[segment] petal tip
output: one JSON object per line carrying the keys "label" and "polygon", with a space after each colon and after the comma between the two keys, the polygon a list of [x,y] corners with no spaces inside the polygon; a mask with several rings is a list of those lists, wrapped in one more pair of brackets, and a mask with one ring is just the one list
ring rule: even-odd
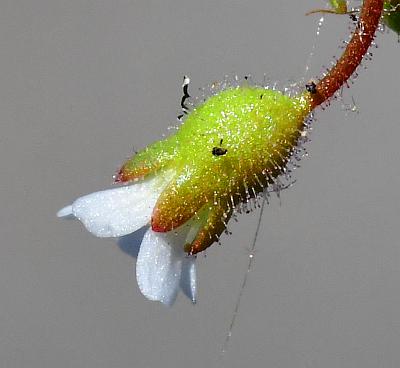
{"label": "petal tip", "polygon": [[176,295],[171,298],[165,298],[164,300],[164,298],[157,300],[165,306],[170,307],[172,307],[174,304],[176,300],[176,296],[178,295]]}
{"label": "petal tip", "polygon": [[69,205],[61,209],[57,212],[57,217],[62,218],[66,218],[71,217],[73,216],[72,205]]}

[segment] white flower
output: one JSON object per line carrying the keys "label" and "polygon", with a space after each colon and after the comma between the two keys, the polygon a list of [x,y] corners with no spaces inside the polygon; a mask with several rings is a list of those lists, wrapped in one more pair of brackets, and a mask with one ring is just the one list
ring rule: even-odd
{"label": "white flower", "polygon": [[[93,193],[79,198],[70,205],[62,209],[57,213],[57,217],[74,217],[81,221],[88,231],[99,237],[120,237],[132,233],[141,228],[149,225],[153,209],[159,196],[173,176],[174,172],[167,172],[162,175],[157,175],[137,183]],[[159,301],[164,304],[169,305],[173,304],[181,287],[190,298],[194,304],[196,300],[196,279],[195,256],[189,256],[184,251],[184,244],[193,240],[191,228],[195,225],[193,220],[170,232],[164,233],[155,232],[149,227],[144,235],[137,258],[136,269],[137,283],[143,295],[151,300]]]}
{"label": "white flower", "polygon": [[98,192],[79,198],[70,206],[64,208],[57,214],[61,217],[72,216],[80,220],[89,231],[100,237],[118,237],[129,234],[145,226],[151,225],[144,236],[138,256],[136,269],[139,288],[147,298],[171,305],[174,301],[180,286],[194,302],[196,295],[195,259],[185,254],[198,254],[220,239],[232,215],[242,204],[247,209],[247,204],[270,185],[274,185],[277,177],[286,172],[286,166],[300,141],[301,132],[307,126],[304,122],[311,109],[303,95],[291,99],[279,92],[246,85],[226,89],[208,99],[189,114],[177,132],[162,140],[153,143],[124,163],[115,178],[117,182],[129,184],[115,189]]}

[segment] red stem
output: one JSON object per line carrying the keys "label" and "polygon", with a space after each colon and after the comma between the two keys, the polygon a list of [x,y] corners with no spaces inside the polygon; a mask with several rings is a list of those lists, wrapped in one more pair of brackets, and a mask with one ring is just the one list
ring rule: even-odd
{"label": "red stem", "polygon": [[334,67],[330,70],[326,76],[317,83],[316,88],[316,92],[308,95],[310,99],[311,109],[313,109],[320,105],[334,95],[334,94],[352,75],[362,60],[373,40],[383,9],[384,0],[365,0],[361,11],[360,18],[353,35],[343,54]]}

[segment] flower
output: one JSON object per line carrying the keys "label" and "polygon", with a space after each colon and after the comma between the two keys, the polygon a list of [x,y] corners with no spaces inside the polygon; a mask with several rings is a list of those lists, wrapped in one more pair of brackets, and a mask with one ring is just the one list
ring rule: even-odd
{"label": "flower", "polygon": [[[72,204],[62,209],[56,214],[60,217],[74,217],[81,221],[88,231],[99,237],[120,237],[131,233],[149,224],[153,208],[160,194],[173,176],[173,172],[167,172],[162,175],[158,175],[135,184],[92,193],[77,199]],[[140,289],[144,296],[151,300],[156,300],[168,305],[172,305],[176,298],[179,288],[183,287],[193,302],[196,302],[196,279],[195,256],[188,255],[183,251],[182,243],[187,239],[190,228],[190,223],[173,232],[165,233],[154,232],[151,228],[147,229],[142,241],[137,259],[136,270],[137,281]]]}
{"label": "flower", "polygon": [[301,96],[292,98],[274,90],[246,85],[226,89],[210,97],[191,112],[177,132],[164,140],[153,143],[125,163],[116,176],[116,182],[126,186],[94,193],[78,199],[71,205],[58,212],[59,217],[73,216],[80,220],[89,231],[98,237],[118,237],[131,233],[144,226],[151,225],[144,237],[138,255],[136,272],[139,288],[146,297],[170,305],[174,302],[180,285],[189,285],[191,300],[196,300],[196,276],[194,255],[204,250],[218,240],[232,215],[242,203],[247,203],[270,185],[275,185],[278,177],[287,171],[287,166],[297,147],[303,140],[306,127],[305,120],[310,111],[309,100]]}

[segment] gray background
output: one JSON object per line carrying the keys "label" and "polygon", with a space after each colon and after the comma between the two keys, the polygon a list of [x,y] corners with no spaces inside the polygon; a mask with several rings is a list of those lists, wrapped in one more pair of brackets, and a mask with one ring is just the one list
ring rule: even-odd
{"label": "gray background", "polygon": [[[55,212],[78,196],[110,186],[114,172],[130,153],[161,137],[174,122],[180,101],[182,76],[188,73],[192,79],[191,92],[230,73],[249,74],[260,80],[264,73],[275,81],[301,80],[315,38],[317,17],[304,17],[305,11],[325,5],[322,1],[209,0],[205,1],[65,0],[0,0],[0,170],[1,174],[0,209],[1,218],[0,277],[0,367],[114,367],[271,367],[294,368],[335,367],[392,368],[400,366],[400,248],[399,244],[400,176],[398,145],[400,132],[399,69],[400,46],[394,34],[378,34],[378,47],[350,91],[345,91],[345,104],[354,96],[360,113],[346,115],[338,101],[324,111],[318,111],[308,158],[304,159],[294,187],[282,193],[282,206],[275,198],[266,209],[253,267],[226,355],[220,355],[247,263],[248,248],[255,229],[257,213],[241,217],[239,223],[232,223],[233,236],[225,237],[221,247],[214,246],[198,262],[199,300],[196,306],[181,296],[171,310],[142,297],[136,285],[131,243],[92,237],[76,222],[57,220]],[[348,31],[348,17],[330,16],[318,39],[309,77],[318,76],[341,51],[338,46]]]}

